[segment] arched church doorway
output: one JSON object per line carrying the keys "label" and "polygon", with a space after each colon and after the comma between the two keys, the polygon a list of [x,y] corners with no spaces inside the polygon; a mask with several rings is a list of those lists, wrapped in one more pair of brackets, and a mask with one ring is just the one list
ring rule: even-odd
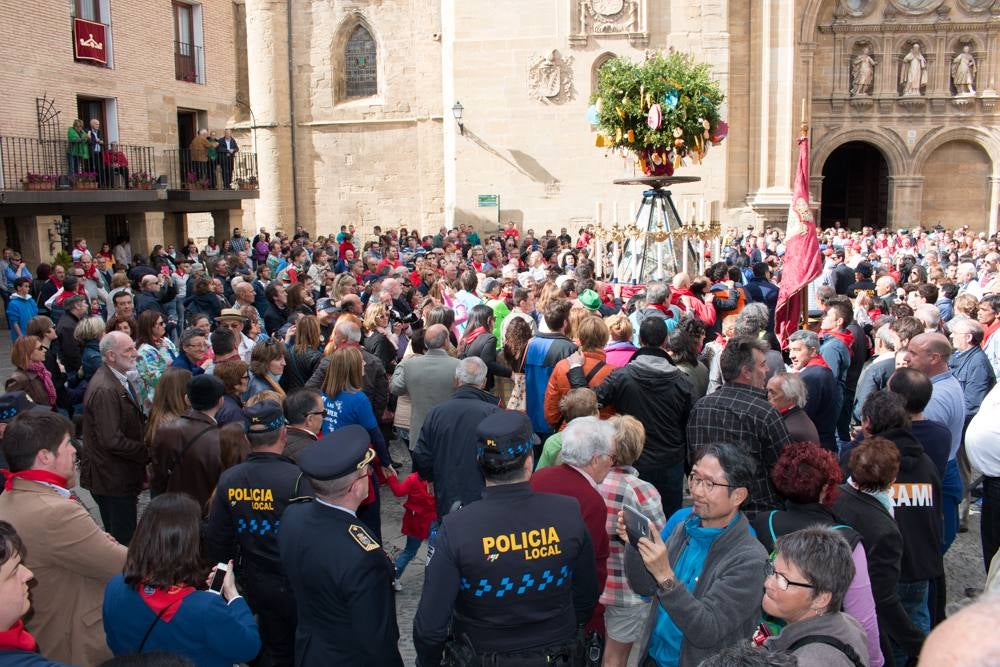
{"label": "arched church doorway", "polygon": [[839,221],[842,226],[854,229],[860,229],[865,226],[880,228],[887,226],[888,202],[888,165],[880,150],[868,142],[852,141],[840,146],[832,152],[823,165],[822,200],[820,219],[821,227],[830,227]]}

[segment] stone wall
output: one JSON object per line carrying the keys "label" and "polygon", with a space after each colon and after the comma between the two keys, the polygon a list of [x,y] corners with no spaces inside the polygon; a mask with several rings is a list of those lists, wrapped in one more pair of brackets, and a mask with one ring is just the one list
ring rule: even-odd
{"label": "stone wall", "polygon": [[971,142],[952,141],[942,145],[932,152],[928,160],[922,196],[921,224],[927,228],[939,224],[949,228],[955,228],[967,225],[978,230],[988,218],[990,197],[989,179],[992,169],[990,158],[981,147]]}

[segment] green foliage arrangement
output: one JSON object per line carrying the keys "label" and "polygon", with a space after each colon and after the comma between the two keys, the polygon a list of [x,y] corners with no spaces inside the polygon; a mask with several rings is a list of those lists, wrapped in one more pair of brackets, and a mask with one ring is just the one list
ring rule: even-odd
{"label": "green foliage arrangement", "polygon": [[720,117],[719,110],[724,97],[707,64],[695,62],[690,56],[676,52],[665,56],[657,54],[638,65],[620,57],[610,60],[599,69],[597,89],[591,98],[588,119],[598,128],[597,147],[623,148],[634,153],[643,172],[649,175],[671,175],[686,157],[697,163],[702,160],[710,145],[718,145],[728,134],[728,126]]}

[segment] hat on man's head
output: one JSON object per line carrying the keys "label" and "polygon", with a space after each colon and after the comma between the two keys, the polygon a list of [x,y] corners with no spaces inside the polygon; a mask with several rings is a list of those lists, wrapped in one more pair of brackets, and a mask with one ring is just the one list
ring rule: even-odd
{"label": "hat on man's head", "polygon": [[199,411],[210,410],[215,406],[225,393],[225,386],[222,380],[213,374],[204,373],[194,377],[188,382],[187,395],[192,409]]}
{"label": "hat on man's head", "polygon": [[533,431],[531,421],[525,413],[518,411],[500,410],[488,416],[480,422],[477,428],[477,455],[481,463],[497,466],[516,461],[532,450],[540,441]]}
{"label": "hat on man's head", "polygon": [[586,289],[578,295],[578,299],[585,308],[591,311],[598,311],[602,304],[599,295],[594,290]]}
{"label": "hat on man's head", "polygon": [[243,316],[239,308],[225,308],[221,310],[220,315],[214,318],[215,322],[220,322],[226,319],[238,319],[244,321],[247,319]]}
{"label": "hat on man's head", "polygon": [[341,308],[337,306],[334,300],[327,297],[319,299],[316,303],[316,313],[325,311],[340,312]]}
{"label": "hat on man's head", "polygon": [[259,434],[271,432],[278,430],[286,424],[282,406],[272,400],[265,400],[243,410],[244,424],[244,432],[252,434]]}
{"label": "hat on man's head", "polygon": [[370,437],[366,429],[356,423],[339,429],[303,449],[299,456],[299,467],[307,477],[320,481],[335,480],[360,471],[374,459],[375,453],[370,447]]}
{"label": "hat on man's head", "polygon": [[33,410],[51,412],[51,408],[36,403],[23,391],[12,391],[0,395],[0,422],[6,423],[10,421],[20,414]]}

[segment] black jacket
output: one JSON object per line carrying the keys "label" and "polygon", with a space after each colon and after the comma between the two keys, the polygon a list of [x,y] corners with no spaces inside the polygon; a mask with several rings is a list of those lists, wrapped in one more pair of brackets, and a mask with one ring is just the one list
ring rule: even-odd
{"label": "black jacket", "polygon": [[834,526],[842,523],[837,532],[846,539],[853,550],[862,539],[861,534],[849,526],[839,521],[831,510],[818,503],[809,503],[801,504],[786,500],[785,509],[758,513],[751,522],[757,538],[769,553],[775,552],[775,539],[796,531],[815,526]]}
{"label": "black jacket", "polygon": [[[683,462],[687,448],[686,425],[692,405],[692,386],[685,373],[670,363],[665,352],[656,348],[643,347],[639,350],[628,364],[613,371],[595,391],[599,405],[612,405],[618,413],[630,415],[642,422],[646,430],[646,444],[640,457],[634,464],[640,475]],[[576,367],[569,371],[570,384],[575,388],[587,387],[582,368]]]}
{"label": "black jacket", "polygon": [[293,347],[289,347],[286,357],[287,363],[280,380],[280,384],[287,394],[305,386],[317,368],[322,358],[322,352],[318,350],[309,350],[303,353],[298,351]]}
{"label": "black jacket", "polygon": [[830,369],[820,366],[807,366],[800,371],[799,376],[806,386],[808,397],[804,410],[815,426],[820,440],[823,447],[837,453],[836,435],[837,423],[844,398],[836,379]]}
{"label": "black jacket", "polygon": [[[445,517],[435,537],[434,554],[426,569],[424,590],[414,622],[413,638],[419,667],[441,664],[442,653],[450,628],[455,636],[466,635],[478,653],[515,652],[569,644],[575,639],[577,627],[589,618],[600,593],[594,551],[578,502],[572,497],[533,492],[528,482],[489,486],[481,500]],[[488,594],[506,589],[507,595]]]}
{"label": "black jacket", "polygon": [[278,539],[282,565],[296,599],[297,619],[295,646],[295,663],[297,667],[325,667],[329,665],[360,665],[386,667],[403,667],[398,647],[399,634],[392,588],[393,566],[371,531],[347,511],[312,501],[291,504],[283,514]]}
{"label": "black jacket", "polygon": [[140,292],[135,299],[135,317],[137,318],[142,312],[152,309],[160,313],[163,317],[167,317],[167,313],[163,305],[173,300],[177,294],[176,288],[171,281],[166,288],[155,294],[145,291]]}
{"label": "black jacket", "polygon": [[373,332],[365,336],[362,342],[363,347],[380,360],[386,371],[387,375],[391,375],[396,365],[396,351],[391,342],[386,335],[378,331]]}
{"label": "black jacket", "polygon": [[277,540],[278,530],[284,511],[292,498],[311,495],[311,488],[296,464],[291,459],[278,454],[252,451],[245,461],[227,470],[221,475],[210,507],[206,537],[206,549],[212,562],[226,562],[231,559],[238,560],[241,577],[251,578],[257,575],[283,575]]}
{"label": "black jacket", "polygon": [[76,374],[82,364],[82,350],[74,335],[75,329],[80,320],[66,311],[55,326],[58,344],[58,357],[65,368],[67,375],[71,377]]}
{"label": "black jacket", "polygon": [[882,651],[888,667],[894,666],[890,641],[897,643],[909,656],[918,656],[924,639],[924,633],[915,626],[902,605],[897,592],[903,548],[903,539],[897,523],[876,498],[855,489],[847,484],[843,484],[833,507],[834,514],[840,522],[851,526],[861,534],[865,547],[869,573],[881,639]]}
{"label": "black jacket", "polygon": [[272,335],[286,323],[289,315],[287,308],[279,308],[273,303],[269,303],[267,308],[263,314],[265,332],[269,335]]}
{"label": "black jacket", "polygon": [[222,307],[218,297],[213,293],[209,292],[204,294],[191,294],[185,298],[184,303],[185,309],[189,322],[191,315],[202,313],[210,317],[214,323],[214,318],[220,315]]}
{"label": "black jacket", "polygon": [[492,390],[495,382],[495,376],[506,377],[511,377],[512,373],[511,369],[497,361],[496,348],[497,340],[493,334],[488,332],[480,335],[459,353],[459,358],[478,357],[484,361],[488,370],[487,376],[486,391]]}
{"label": "black jacket", "polygon": [[889,439],[896,444],[901,456],[900,469],[892,489],[895,519],[903,539],[903,549],[900,580],[904,582],[915,582],[933,579],[943,575],[943,559],[940,551],[942,524],[941,493],[941,480],[936,467],[910,429],[893,429],[873,435]]}
{"label": "black jacket", "polygon": [[434,483],[438,516],[442,518],[450,512],[457,502],[464,506],[480,499],[484,485],[477,459],[477,427],[482,420],[499,409],[497,397],[477,388],[466,385],[458,388],[451,399],[431,409],[425,419],[412,454],[414,468],[424,480]]}

